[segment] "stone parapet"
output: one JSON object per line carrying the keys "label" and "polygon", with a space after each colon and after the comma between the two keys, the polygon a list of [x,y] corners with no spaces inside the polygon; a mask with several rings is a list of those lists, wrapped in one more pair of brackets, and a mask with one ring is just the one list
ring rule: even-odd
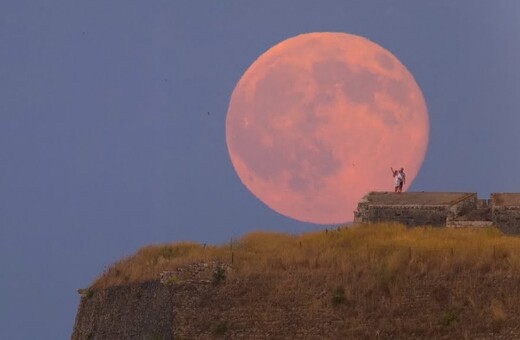
{"label": "stone parapet", "polygon": [[394,193],[384,192],[369,192],[359,203],[357,209],[354,213],[354,223],[363,223],[397,222],[411,227],[424,225],[435,226],[464,227],[485,227],[494,226],[507,234],[520,234],[520,193],[492,193],[490,199],[479,199],[476,193],[427,192]]}

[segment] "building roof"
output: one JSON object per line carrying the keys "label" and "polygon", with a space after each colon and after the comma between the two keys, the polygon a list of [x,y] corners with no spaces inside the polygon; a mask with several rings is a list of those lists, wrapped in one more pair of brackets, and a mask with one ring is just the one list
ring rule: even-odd
{"label": "building roof", "polygon": [[[445,205],[449,206],[454,204],[471,196],[476,196],[476,193],[458,192],[405,192],[401,193],[387,192],[370,192],[364,196],[361,202],[368,202],[373,205],[401,206],[404,205]],[[518,199],[520,203],[520,194],[518,194]]]}

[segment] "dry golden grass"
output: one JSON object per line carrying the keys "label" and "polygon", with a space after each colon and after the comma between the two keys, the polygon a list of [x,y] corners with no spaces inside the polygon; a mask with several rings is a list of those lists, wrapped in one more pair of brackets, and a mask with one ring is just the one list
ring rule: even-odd
{"label": "dry golden grass", "polygon": [[[477,272],[481,274],[506,270],[516,272],[520,267],[520,238],[502,235],[498,230],[487,228],[463,228],[459,229],[423,227],[419,228],[409,228],[396,224],[378,224],[339,228],[333,230],[312,232],[299,235],[269,232],[255,232],[247,234],[231,245],[207,246],[188,242],[143,247],[135,254],[115,263],[93,283],[92,288],[98,288],[153,279],[157,279],[162,271],[175,269],[194,262],[218,260],[229,263],[233,260],[233,275],[273,275],[279,272],[290,272],[303,277],[319,274],[324,276],[325,284],[329,278],[331,285],[338,285],[336,278],[338,273],[349,274],[346,278],[369,272],[374,281],[370,283],[384,290],[390,290],[393,283],[403,274],[448,276]],[[501,318],[499,306],[489,308],[497,321]]]}
{"label": "dry golden grass", "polygon": [[[204,246],[194,243],[177,243],[144,247],[134,254],[114,264],[94,282],[89,291],[116,285],[158,279],[162,271],[173,270],[195,263],[216,261],[232,264],[222,284],[206,286],[202,293],[187,297],[199,302],[200,309],[183,309],[187,322],[184,327],[194,334],[208,325],[208,320],[236,320],[233,313],[255,315],[255,323],[245,326],[269,329],[271,321],[283,322],[282,333],[293,334],[320,324],[331,338],[360,339],[384,338],[453,339],[493,338],[499,334],[505,338],[520,339],[520,238],[502,235],[498,230],[489,228],[408,228],[394,223],[339,228],[334,230],[310,232],[297,235],[269,232],[248,233],[238,240],[218,246]],[[192,277],[183,273],[180,278],[176,275],[172,288],[178,299],[183,299],[182,290],[203,286],[183,285],[173,286]]]}

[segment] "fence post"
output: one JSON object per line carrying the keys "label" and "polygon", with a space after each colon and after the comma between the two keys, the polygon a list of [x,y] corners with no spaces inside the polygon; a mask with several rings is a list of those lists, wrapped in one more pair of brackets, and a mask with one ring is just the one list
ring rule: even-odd
{"label": "fence post", "polygon": [[413,259],[412,258],[412,251],[410,246],[408,250],[409,260]]}
{"label": "fence post", "polygon": [[496,248],[497,247],[493,246],[493,260],[497,259],[496,258]]}
{"label": "fence post", "polygon": [[451,253],[452,258],[454,254],[454,251],[453,246],[450,251]]}
{"label": "fence post", "polygon": [[230,241],[230,245],[231,259],[231,264],[235,263],[234,262],[234,257],[233,244],[233,240],[231,237]]}

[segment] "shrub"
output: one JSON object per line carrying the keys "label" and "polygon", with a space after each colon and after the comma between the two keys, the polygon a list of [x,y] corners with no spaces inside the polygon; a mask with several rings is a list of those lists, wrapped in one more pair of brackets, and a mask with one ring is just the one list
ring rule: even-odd
{"label": "shrub", "polygon": [[333,296],[332,297],[332,305],[335,306],[335,307],[345,303],[346,301],[345,293],[344,288],[340,286],[335,291]]}
{"label": "shrub", "polygon": [[223,281],[226,279],[226,270],[222,267],[218,266],[213,273],[213,283],[214,285],[218,285]]}
{"label": "shrub", "polygon": [[219,337],[224,336],[228,330],[228,325],[227,321],[221,321],[223,322],[219,322],[215,327],[213,332],[214,336]]}
{"label": "shrub", "polygon": [[441,322],[443,326],[448,327],[449,327],[457,323],[458,321],[458,313],[454,310],[450,310],[445,312],[444,312],[441,318]]}
{"label": "shrub", "polygon": [[85,297],[88,299],[92,298],[94,294],[94,290],[92,289],[87,289],[85,293]]}
{"label": "shrub", "polygon": [[163,336],[159,335],[161,334],[154,333],[152,337],[153,340],[163,340]]}
{"label": "shrub", "polygon": [[165,283],[168,285],[173,285],[178,283],[179,281],[178,277],[176,275],[172,275],[168,277]]}

